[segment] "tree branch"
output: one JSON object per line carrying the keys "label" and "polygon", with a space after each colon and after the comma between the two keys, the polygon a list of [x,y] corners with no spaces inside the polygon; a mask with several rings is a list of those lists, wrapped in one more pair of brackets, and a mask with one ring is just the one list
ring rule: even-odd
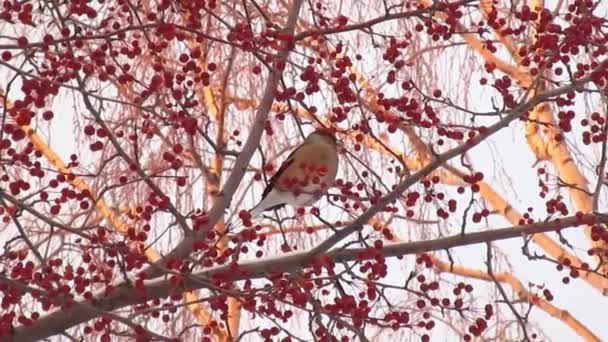
{"label": "tree branch", "polygon": [[565,86],[544,92],[517,106],[508,112],[506,117],[488,128],[485,132],[466,142],[444,153],[439,155],[431,162],[414,174],[395,187],[395,189],[382,198],[354,221],[352,224],[336,233],[317,246],[316,248],[310,251],[310,255],[316,255],[323,254],[342,240],[354,232],[362,228],[365,223],[389,204],[400,196],[406,190],[411,186],[415,184],[453,157],[463,154],[477,145],[493,134],[505,127],[538,104],[544,102],[550,98],[564,94],[591,80],[591,75]]}
{"label": "tree branch", "polygon": [[[58,311],[38,320],[28,327],[21,326],[16,328],[13,334],[5,342],[23,342],[34,341],[54,335],[97,316],[99,310],[112,311],[123,307],[148,301],[153,299],[165,297],[177,291],[171,281],[161,277],[144,282],[145,299],[139,295],[140,291],[128,284],[118,285],[111,294],[107,295],[103,292],[96,294],[93,300],[79,302],[68,308]],[[608,214],[591,214],[580,216],[572,216],[550,221],[484,231],[425,241],[399,243],[387,245],[377,252],[387,257],[418,254],[481,243],[520,237],[540,233],[565,229],[592,223],[608,224]],[[191,290],[204,288],[208,283],[207,279],[228,279],[232,281],[265,277],[267,275],[294,271],[308,265],[311,260],[310,252],[289,253],[261,260],[246,262],[236,266],[232,264],[210,268],[196,273],[184,279],[183,287]],[[336,262],[360,260],[362,255],[370,250],[366,248],[350,248],[326,254]],[[95,306],[96,310],[92,310],[91,305]]]}

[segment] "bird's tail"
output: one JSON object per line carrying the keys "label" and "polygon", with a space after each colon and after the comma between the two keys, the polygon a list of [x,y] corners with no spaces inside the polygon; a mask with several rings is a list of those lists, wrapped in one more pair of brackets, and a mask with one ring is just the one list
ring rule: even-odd
{"label": "bird's tail", "polygon": [[285,200],[282,195],[277,192],[273,190],[268,193],[256,206],[249,210],[252,219],[258,216],[263,212],[268,210],[277,209],[285,205]]}
{"label": "bird's tail", "polygon": [[251,214],[251,219],[252,219],[258,216],[264,211],[265,211],[264,207],[262,205],[264,201],[265,200],[262,200],[253,208],[249,210],[250,216]]}

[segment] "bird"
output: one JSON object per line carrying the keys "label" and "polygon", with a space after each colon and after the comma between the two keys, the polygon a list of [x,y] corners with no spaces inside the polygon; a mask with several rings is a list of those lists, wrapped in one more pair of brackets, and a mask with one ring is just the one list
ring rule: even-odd
{"label": "bird", "polygon": [[270,179],[262,195],[262,199],[249,212],[253,219],[265,211],[278,209],[288,205],[299,207],[310,206],[320,199],[330,186],[332,186],[338,171],[339,160],[337,139],[331,130],[326,128],[319,128],[306,137],[303,143],[294,149],[278,170]]}

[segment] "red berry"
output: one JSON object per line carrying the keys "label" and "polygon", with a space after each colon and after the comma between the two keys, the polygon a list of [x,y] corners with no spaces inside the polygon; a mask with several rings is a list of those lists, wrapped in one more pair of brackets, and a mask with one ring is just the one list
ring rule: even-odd
{"label": "red berry", "polygon": [[244,221],[248,221],[252,219],[251,214],[250,212],[245,210],[241,210],[239,213],[239,218]]}

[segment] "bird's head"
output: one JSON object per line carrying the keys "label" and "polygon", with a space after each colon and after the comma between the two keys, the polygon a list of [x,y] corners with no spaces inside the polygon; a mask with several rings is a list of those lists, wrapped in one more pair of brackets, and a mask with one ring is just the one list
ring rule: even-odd
{"label": "bird's head", "polygon": [[329,129],[325,128],[320,128],[315,131],[309,135],[306,139],[307,142],[314,143],[324,143],[333,146],[337,146],[337,140],[333,131]]}

